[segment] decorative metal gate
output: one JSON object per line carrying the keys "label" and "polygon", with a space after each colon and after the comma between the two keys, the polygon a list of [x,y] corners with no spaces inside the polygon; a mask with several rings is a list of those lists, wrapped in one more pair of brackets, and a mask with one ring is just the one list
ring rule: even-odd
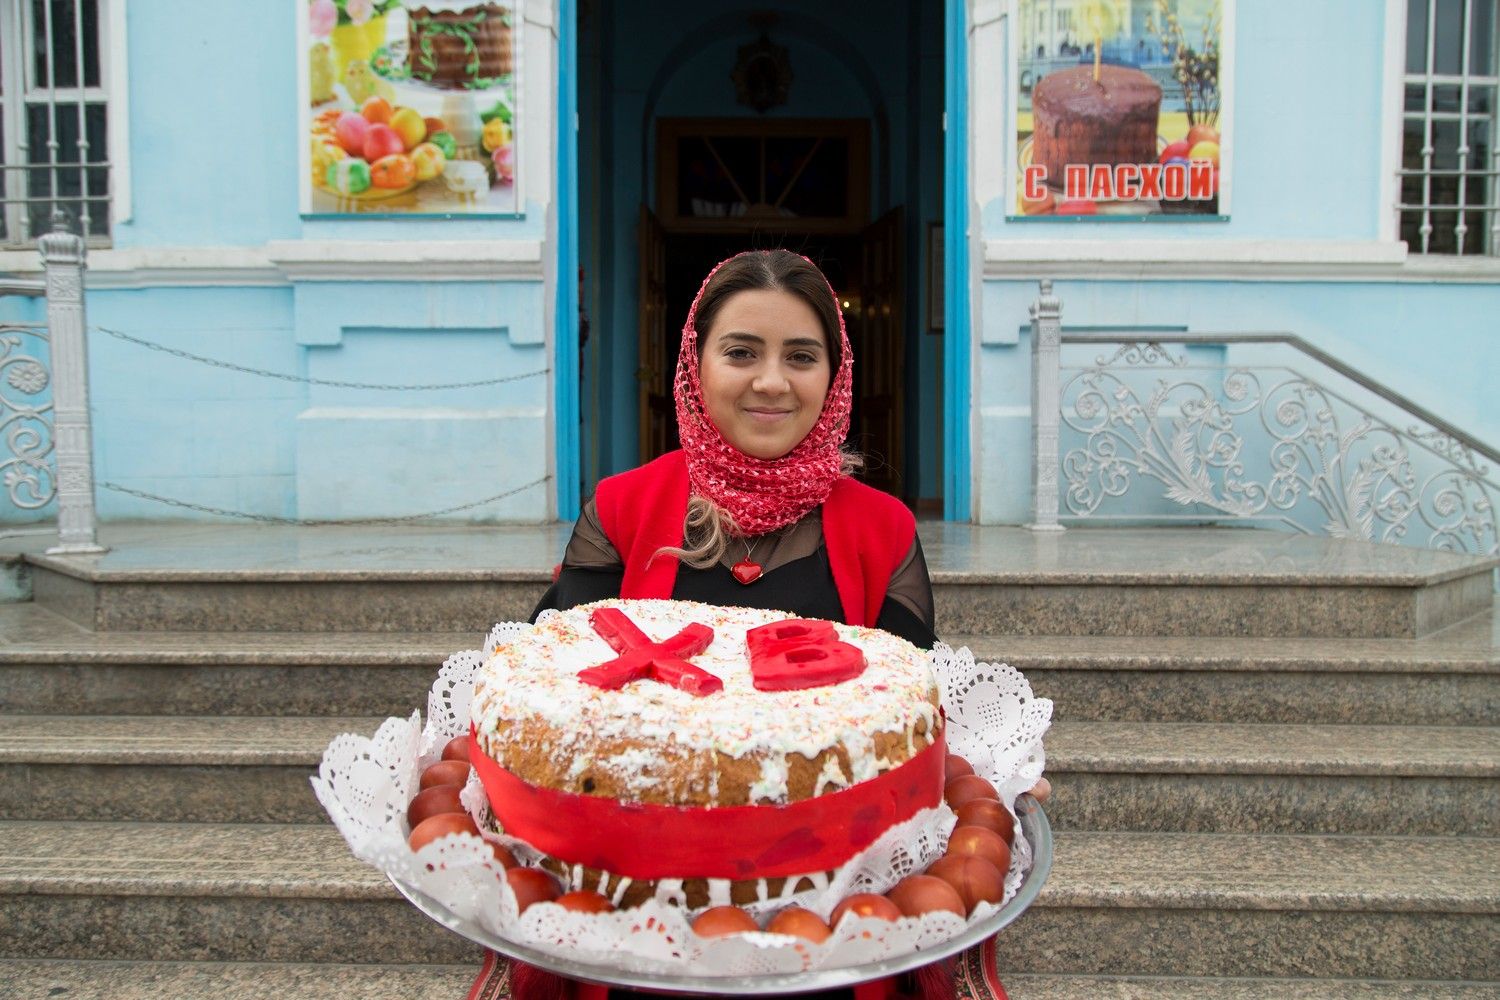
{"label": "decorative metal gate", "polygon": [[[1066,333],[1061,327],[1061,304],[1046,281],[1032,310],[1034,527],[1057,528],[1061,518],[1103,521],[1260,521],[1303,532],[1500,556],[1496,503],[1500,499],[1499,452],[1372,378],[1292,334]],[[1261,344],[1317,364],[1318,378],[1290,364],[1194,361],[1187,353],[1196,347],[1243,348]],[[1062,364],[1065,344],[1106,347],[1085,364]]]}

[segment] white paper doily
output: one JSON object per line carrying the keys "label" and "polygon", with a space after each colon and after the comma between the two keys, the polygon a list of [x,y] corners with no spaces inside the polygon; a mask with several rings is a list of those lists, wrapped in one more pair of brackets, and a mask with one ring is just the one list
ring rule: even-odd
{"label": "white paper doily", "polygon": [[[931,948],[997,911],[998,905],[981,904],[967,921],[946,912],[898,920],[846,919],[823,944],[762,932],[706,940],[690,932],[691,912],[679,906],[671,881],[662,883],[656,898],[632,909],[608,914],[577,914],[552,905],[534,905],[521,915],[503,872],[488,848],[469,837],[448,835],[414,853],[407,846],[406,810],[424,768],[437,760],[448,739],[468,732],[474,680],[482,663],[498,647],[532,626],[526,623],[501,623],[492,630],[482,649],[455,653],[443,665],[429,694],[426,725],[415,711],[409,719],[388,718],[372,737],[343,733],[330,743],[312,783],[317,796],[357,857],[445,906],[454,916],[495,935],[561,958],[636,972],[736,976],[787,973],[868,964]],[[976,662],[967,647],[954,650],[939,642],[931,655],[947,716],[948,750],[966,758],[978,773],[995,785],[1007,809],[1041,777],[1044,765],[1042,738],[1051,720],[1052,702],[1034,696],[1023,674],[1007,665]],[[956,818],[944,804],[897,825],[831,876],[810,876],[816,888],[747,905],[759,918],[794,902],[827,917],[840,900],[855,892],[881,892],[940,857]],[[461,799],[488,838],[505,844],[522,863],[532,864],[540,856],[525,843],[497,832],[482,786],[472,772]],[[1017,825],[1004,903],[1014,895],[1032,861],[1032,851]]]}

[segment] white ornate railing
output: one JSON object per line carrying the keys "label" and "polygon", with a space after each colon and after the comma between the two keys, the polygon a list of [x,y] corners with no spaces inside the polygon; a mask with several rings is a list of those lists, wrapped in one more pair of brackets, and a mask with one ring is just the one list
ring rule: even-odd
{"label": "white ornate railing", "polygon": [[[1153,521],[1259,520],[1303,532],[1500,556],[1496,509],[1500,496],[1500,453],[1363,373],[1292,334],[1064,332],[1060,303],[1045,280],[1032,311],[1033,405],[1033,528],[1057,531],[1062,519]],[[1246,345],[1275,345],[1277,353],[1290,349],[1319,364],[1321,379],[1279,363],[1194,358],[1206,350],[1245,352]],[[1067,345],[1097,345],[1102,349],[1083,364],[1064,364]]]}
{"label": "white ornate railing", "polygon": [[[0,439],[4,440],[9,455],[0,452],[0,474],[9,502],[23,510],[38,510],[57,500],[58,542],[49,552],[76,553],[103,552],[96,539],[83,280],[86,255],[84,239],[65,230],[65,220],[58,216],[56,229],[37,240],[45,267],[46,325],[0,324]],[[0,281],[0,291],[12,294],[35,294],[38,289],[29,281]]]}

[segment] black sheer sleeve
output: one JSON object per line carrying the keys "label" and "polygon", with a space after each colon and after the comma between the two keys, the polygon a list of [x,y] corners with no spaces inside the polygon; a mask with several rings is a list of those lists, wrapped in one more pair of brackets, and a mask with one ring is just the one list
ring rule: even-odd
{"label": "black sheer sleeve", "polygon": [[619,596],[624,570],[623,563],[602,529],[594,500],[590,499],[581,512],[565,552],[557,578],[544,594],[532,612],[530,620],[534,622],[543,610],[567,610],[577,605]]}
{"label": "black sheer sleeve", "polygon": [[876,623],[876,627],[892,633],[925,650],[931,649],[937,640],[931,625],[921,620],[903,603],[888,595],[882,606],[881,611]]}
{"label": "black sheer sleeve", "polygon": [[567,610],[578,605],[609,598],[619,597],[623,578],[623,568],[605,569],[572,568],[565,565],[560,572],[557,580],[548,588],[531,614],[530,620],[534,622],[543,610]]}
{"label": "black sheer sleeve", "polygon": [[[893,601],[904,608],[931,635],[934,631],[934,604],[931,583],[919,539],[914,537],[907,555],[893,573],[888,587],[885,605],[889,606]],[[899,630],[887,629],[900,634]],[[923,648],[930,648],[930,642]],[[882,618],[886,615],[883,609]]]}

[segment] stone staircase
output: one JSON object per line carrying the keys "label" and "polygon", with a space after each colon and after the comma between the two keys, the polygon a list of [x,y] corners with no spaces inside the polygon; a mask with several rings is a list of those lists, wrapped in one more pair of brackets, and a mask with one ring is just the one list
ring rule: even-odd
{"label": "stone staircase", "polygon": [[[986,659],[1013,663],[1057,706],[1047,745],[1056,851],[1052,878],[1036,905],[998,940],[1004,979],[1013,1000],[1158,997],[1231,998],[1500,997],[1500,636],[1490,563],[1450,555],[1237,529],[1075,530],[1059,536],[935,523],[921,528],[936,587],[940,634]],[[450,651],[475,646],[491,621],[526,616],[567,529],[308,529],[124,526],[105,531],[106,557],[10,559],[6,588],[30,599],[0,608],[0,997],[461,998],[479,965],[479,949],[421,916],[377,873],[354,861],[313,798],[307,779],[329,738],[420,707],[437,666]]]}

